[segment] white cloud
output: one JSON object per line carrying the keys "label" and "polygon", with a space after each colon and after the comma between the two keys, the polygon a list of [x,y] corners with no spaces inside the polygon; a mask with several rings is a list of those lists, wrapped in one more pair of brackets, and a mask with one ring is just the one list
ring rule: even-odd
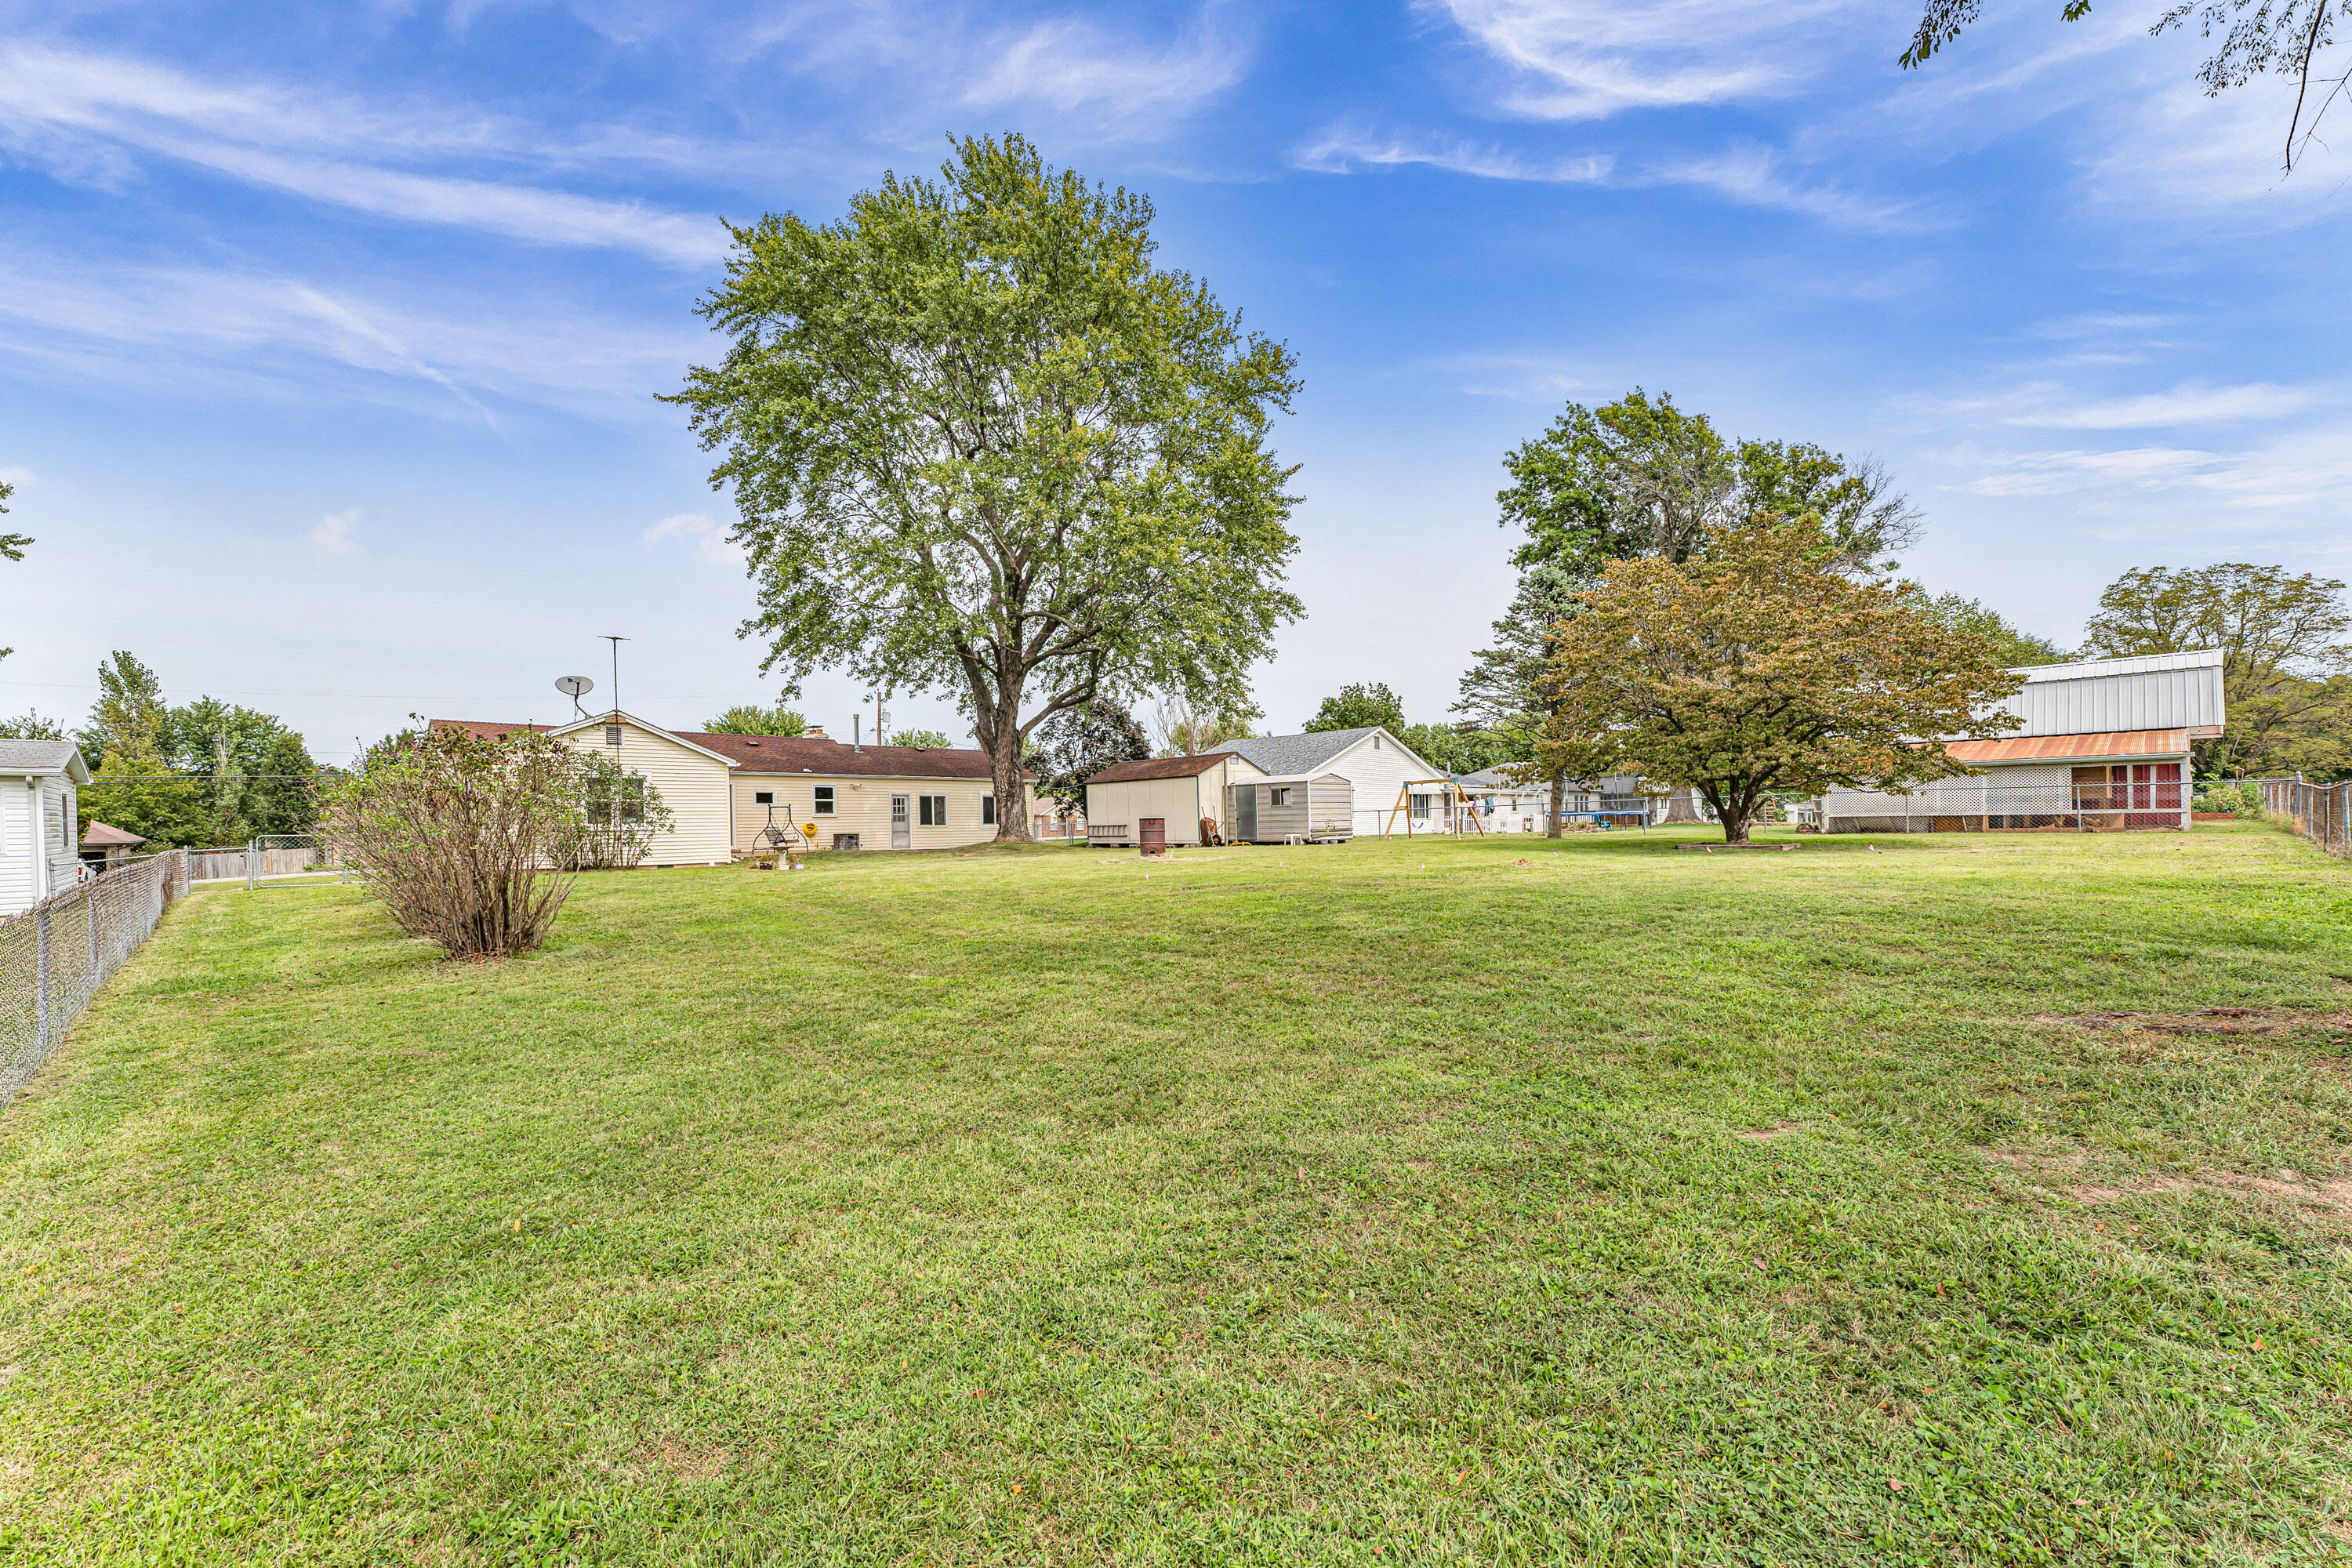
{"label": "white cloud", "polygon": [[2315,391],[2262,383],[2216,386],[2184,382],[2166,391],[2105,398],[2086,397],[2055,383],[2033,383],[2000,394],[1927,405],[1932,414],[2011,427],[2095,431],[2207,426],[2279,418],[2306,412],[2327,400]]}
{"label": "white cloud", "polygon": [[327,513],[309,531],[307,537],[311,545],[321,553],[330,556],[348,553],[356,547],[355,532],[361,515],[361,509],[352,508],[342,511]]}
{"label": "white cloud", "polygon": [[1040,103],[1065,113],[1087,113],[1127,132],[1160,126],[1194,111],[1242,79],[1248,50],[1219,25],[1218,8],[1211,5],[1184,37],[1156,49],[1110,35],[1090,21],[1065,17],[1036,24],[1002,46],[962,94],[965,104],[984,109],[1013,103]]}
{"label": "white cloud", "polygon": [[1502,100],[1507,110],[1528,118],[1595,120],[1635,109],[1696,105],[1784,95],[1813,73],[1827,53],[1822,40],[1839,36],[1832,18],[1857,11],[1884,16],[1884,7],[1841,0],[1419,0],[1422,10],[1444,14],[1511,73],[1517,87]]}
{"label": "white cloud", "polygon": [[1296,166],[1313,172],[1348,174],[1358,170],[1423,166],[1483,178],[1542,183],[1605,184],[1614,168],[1614,160],[1607,154],[1538,160],[1465,141],[1421,142],[1336,127],[1293,153]]}
{"label": "white cloud", "polygon": [[664,518],[645,531],[642,540],[650,546],[675,538],[690,542],[696,559],[708,564],[740,569],[746,558],[741,547],[728,537],[728,531],[703,513],[681,513]]}
{"label": "white cloud", "polygon": [[37,363],[62,374],[122,384],[230,386],[263,395],[317,393],[316,372],[321,363],[349,372],[342,392],[415,405],[416,390],[430,392],[427,406],[495,423],[484,399],[504,398],[602,417],[644,417],[654,411],[649,394],[677,384],[682,368],[705,344],[690,325],[666,331],[593,315],[565,315],[546,301],[527,301],[485,314],[460,301],[446,312],[258,271],[116,265],[62,256],[0,255],[0,353]]}
{"label": "white cloud", "polygon": [[1460,139],[1422,141],[1337,126],[1294,152],[1294,165],[1314,172],[1338,174],[1420,166],[1485,179],[1608,186],[1622,189],[1686,186],[1708,190],[1744,205],[1792,212],[1840,228],[1885,232],[1912,232],[1943,226],[1942,217],[1916,203],[1874,199],[1790,175],[1783,158],[1765,148],[1741,147],[1706,156],[1633,165],[1604,153],[1538,158]]}
{"label": "white cloud", "polygon": [[[534,243],[634,250],[680,265],[702,265],[724,254],[729,239],[716,221],[517,183],[435,173],[412,166],[436,159],[498,157],[544,165],[572,161],[543,134],[436,106],[396,112],[373,105],[299,94],[271,86],[222,86],[140,61],[16,44],[0,49],[0,78],[11,85],[0,106],[0,144],[66,178],[119,185],[135,175],[142,154],[194,165],[252,184],[383,218],[466,227]],[[617,160],[622,139],[608,135],[595,152],[604,162]]]}

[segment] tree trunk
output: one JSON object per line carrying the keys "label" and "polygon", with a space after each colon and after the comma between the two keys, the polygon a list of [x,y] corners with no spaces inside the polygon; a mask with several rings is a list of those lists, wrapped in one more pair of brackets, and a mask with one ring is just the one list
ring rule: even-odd
{"label": "tree trunk", "polygon": [[1747,815],[1743,812],[1733,815],[1724,815],[1722,820],[1727,844],[1742,845],[1749,842],[1750,823]]}
{"label": "tree trunk", "polygon": [[989,749],[998,826],[995,843],[1028,843],[1034,838],[1019,752],[1021,740],[1017,723],[999,723]]}
{"label": "tree trunk", "polygon": [[1549,805],[1546,826],[1546,837],[1554,840],[1562,836],[1561,818],[1564,807],[1565,778],[1564,773],[1555,773],[1550,777]]}

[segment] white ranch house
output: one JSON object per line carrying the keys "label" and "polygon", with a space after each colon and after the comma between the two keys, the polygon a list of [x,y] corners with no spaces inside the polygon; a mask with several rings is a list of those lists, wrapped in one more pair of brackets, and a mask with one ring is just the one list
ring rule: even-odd
{"label": "white ranch house", "polygon": [[0,740],[0,916],[14,915],[77,883],[80,876],[78,790],[90,782],[89,768],[76,744],[63,741]]}

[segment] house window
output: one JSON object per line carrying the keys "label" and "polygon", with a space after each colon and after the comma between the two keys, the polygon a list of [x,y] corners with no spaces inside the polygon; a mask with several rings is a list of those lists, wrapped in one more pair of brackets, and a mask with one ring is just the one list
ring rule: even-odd
{"label": "house window", "polygon": [[1287,786],[1272,788],[1269,792],[1269,805],[1276,807],[1286,806],[1289,803],[1290,790]]}
{"label": "house window", "polygon": [[923,795],[919,797],[919,822],[921,826],[944,826],[948,825],[947,797],[943,795]]}
{"label": "house window", "polygon": [[606,723],[604,727],[604,744],[610,748],[618,749],[622,743],[622,726],[617,723]]}
{"label": "house window", "polygon": [[773,805],[775,798],[773,791],[754,791],[753,805],[764,806]]}
{"label": "house window", "polygon": [[980,823],[984,826],[994,826],[997,821],[996,801],[992,795],[981,796],[980,808]]}
{"label": "house window", "polygon": [[819,816],[836,816],[835,800],[835,785],[816,785],[814,790],[814,812]]}

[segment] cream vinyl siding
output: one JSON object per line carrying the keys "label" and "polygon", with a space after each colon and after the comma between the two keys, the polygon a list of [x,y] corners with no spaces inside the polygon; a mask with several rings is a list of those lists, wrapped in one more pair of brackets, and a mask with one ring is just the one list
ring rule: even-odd
{"label": "cream vinyl siding", "polygon": [[1124,826],[1126,832],[1117,844],[1136,844],[1141,819],[1151,817],[1164,818],[1168,845],[1198,845],[1200,818],[1212,817],[1223,837],[1232,837],[1225,787],[1231,782],[1266,776],[1255,765],[1236,754],[1225,757],[1205,773],[1191,777],[1125,781],[1087,786],[1087,818],[1090,830],[1096,826]]}
{"label": "cream vinyl siding", "polygon": [[[858,835],[862,851],[890,849],[890,803],[893,794],[908,795],[911,850],[950,848],[993,841],[999,826],[982,821],[982,800],[992,797],[992,784],[987,778],[894,778],[805,773],[763,773],[738,771],[733,780],[737,850],[753,852],[769,819],[767,806],[754,803],[757,793],[773,791],[778,826],[785,825],[785,807],[791,807],[793,828],[812,821],[817,824],[816,850],[830,850],[835,833]],[[945,827],[922,825],[917,795],[945,795],[949,817]],[[836,812],[829,816],[814,815],[814,790],[821,784],[834,788]],[[1034,815],[1034,793],[1026,791]]]}
{"label": "cream vinyl siding", "polygon": [[606,745],[604,721],[567,730],[560,737],[579,750],[598,752],[614,758],[624,769],[642,774],[659,794],[674,822],[668,831],[656,835],[644,863],[649,865],[720,864],[732,858],[729,817],[730,766],[673,738],[651,731],[625,720],[621,722],[621,746],[616,750]]}

